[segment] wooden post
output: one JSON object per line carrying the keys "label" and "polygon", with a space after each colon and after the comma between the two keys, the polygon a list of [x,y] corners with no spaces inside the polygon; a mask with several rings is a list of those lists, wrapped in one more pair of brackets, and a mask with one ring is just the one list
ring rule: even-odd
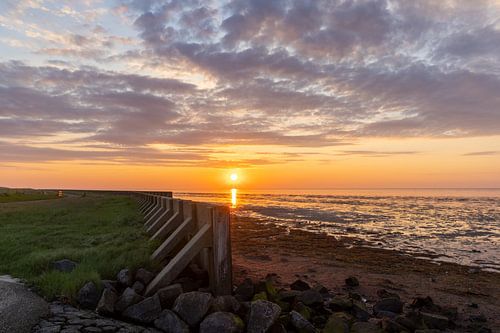
{"label": "wooden post", "polygon": [[158,205],[159,205],[157,209],[155,211],[150,217],[150,218],[145,221],[145,225],[147,226],[149,225],[157,219],[160,215],[166,211],[167,207],[166,200],[168,198],[162,197],[158,197],[159,202]]}
{"label": "wooden post", "polygon": [[166,206],[166,208],[162,215],[160,215],[156,221],[154,221],[148,225],[146,225],[146,230],[149,234],[153,234],[157,232],[159,228],[161,228],[172,216],[174,212],[173,211],[173,200],[170,198],[161,198],[163,199]]}
{"label": "wooden post", "polygon": [[213,265],[214,269],[213,274],[214,286],[213,292],[217,295],[230,295],[232,292],[232,267],[230,221],[230,211],[228,206],[215,206],[213,212]]}

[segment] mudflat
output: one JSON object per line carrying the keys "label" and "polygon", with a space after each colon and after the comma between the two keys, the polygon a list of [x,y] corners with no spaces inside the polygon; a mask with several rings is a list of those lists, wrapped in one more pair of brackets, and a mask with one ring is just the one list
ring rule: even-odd
{"label": "mudflat", "polygon": [[383,289],[398,293],[404,302],[411,303],[414,298],[430,296],[437,305],[457,307],[458,317],[457,321],[465,328],[483,315],[493,332],[500,331],[500,319],[497,315],[500,311],[500,274],[492,272],[485,272],[465,266],[449,263],[438,263],[428,260],[420,259],[397,251],[371,248],[363,246],[358,240],[347,238],[337,239],[331,236],[292,229],[259,220],[234,217],[232,225],[233,267],[236,284],[247,277],[254,279],[263,279],[267,274],[276,273],[284,286],[300,278],[312,284],[320,284],[335,292],[346,292],[345,279],[350,276],[356,276],[361,284],[355,290],[367,299],[367,304],[374,303],[377,298],[377,290]]}

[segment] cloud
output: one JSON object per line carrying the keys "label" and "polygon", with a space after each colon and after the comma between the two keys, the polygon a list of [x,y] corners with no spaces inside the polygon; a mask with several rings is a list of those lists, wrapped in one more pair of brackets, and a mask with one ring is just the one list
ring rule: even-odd
{"label": "cloud", "polygon": [[[7,61],[0,63],[0,128],[5,139],[32,141],[44,136],[58,138],[71,133],[74,145],[103,145],[112,150],[122,146],[120,153],[135,153],[151,144],[173,145],[185,149],[195,146],[210,148],[225,145],[254,145],[309,148],[347,145],[373,137],[460,137],[500,135],[500,37],[498,25],[499,6],[497,2],[482,0],[472,3],[462,1],[328,0],[311,1],[283,0],[227,0],[223,1],[177,0],[122,0],[115,3],[114,10],[121,18],[94,19],[106,17],[101,8],[94,9],[90,3],[69,5],[55,14],[50,13],[51,4],[44,1],[8,3],[6,13],[0,15],[0,25],[9,26],[9,34],[0,40],[26,41],[25,45],[36,61]],[[193,152],[213,165],[269,163],[252,157],[240,162]],[[342,154],[377,156],[418,153],[409,152],[346,151]],[[29,16],[34,9],[49,24],[44,25]],[[46,151],[47,155],[74,157],[64,151]],[[153,151],[147,149],[140,152],[161,160]],[[102,155],[117,160],[119,155]],[[192,156],[182,154],[187,162]]]}

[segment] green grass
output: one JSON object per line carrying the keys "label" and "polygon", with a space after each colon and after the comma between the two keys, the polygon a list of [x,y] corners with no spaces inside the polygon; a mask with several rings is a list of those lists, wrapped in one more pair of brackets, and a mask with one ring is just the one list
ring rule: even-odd
{"label": "green grass", "polygon": [[[73,299],[80,287],[87,281],[93,281],[100,285],[100,279],[114,279],[118,271],[125,267],[135,269],[140,267],[153,268],[149,259],[153,247],[144,231],[137,204],[132,198],[122,196],[102,195],[92,195],[84,197],[70,197],[58,200],[4,204],[0,204],[0,274],[7,274],[24,279],[36,287],[42,295],[49,299],[59,296],[65,296]],[[70,259],[79,263],[77,268],[71,274],[54,271],[51,267],[51,262],[65,258]]]}
{"label": "green grass", "polygon": [[11,191],[7,191],[0,193],[0,203],[14,202],[23,201],[34,201],[39,200],[56,199],[57,197],[56,193],[49,193],[45,194],[40,192],[33,192],[27,193]]}

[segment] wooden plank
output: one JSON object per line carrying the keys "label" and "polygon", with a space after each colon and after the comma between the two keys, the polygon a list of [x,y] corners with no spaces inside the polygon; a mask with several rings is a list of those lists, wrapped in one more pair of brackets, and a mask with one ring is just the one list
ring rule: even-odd
{"label": "wooden plank", "polygon": [[144,219],[145,221],[149,220],[150,217],[155,214],[155,212],[159,209],[161,209],[160,198],[159,196],[154,196],[154,204],[151,208],[145,215]]}
{"label": "wooden plank", "polygon": [[174,213],[173,204],[173,200],[169,198],[163,198],[166,202],[167,208],[161,216],[155,221],[148,226],[146,226],[146,231],[150,234],[154,234],[172,217]]}
{"label": "wooden plank", "polygon": [[152,214],[150,218],[146,220],[145,225],[148,226],[153,222],[157,220],[157,218],[167,210],[167,204],[166,202],[167,198],[165,197],[159,197],[159,207],[156,211],[156,212]]}
{"label": "wooden plank", "polygon": [[199,252],[199,251],[205,247],[210,246],[211,240],[212,227],[206,223],[195,235],[177,254],[160,272],[147,287],[145,294],[148,297],[152,295],[161,288],[170,284],[188,265]]}
{"label": "wooden plank", "polygon": [[195,220],[194,211],[195,205],[190,201],[183,201],[183,221],[179,227],[173,231],[170,235],[154,252],[151,257],[152,260],[159,261],[166,259],[173,249],[184,240],[193,230],[195,226]]}
{"label": "wooden plank", "polygon": [[142,212],[140,213],[144,213],[144,212],[149,205],[151,204],[152,200],[151,196],[149,195],[147,195],[145,204],[141,207],[140,211]]}
{"label": "wooden plank", "polygon": [[213,291],[215,295],[230,295],[232,291],[232,268],[230,222],[230,211],[228,206],[215,206],[213,212],[213,263],[214,267],[213,276],[214,281],[213,286],[214,287]]}
{"label": "wooden plank", "polygon": [[156,231],[150,239],[155,240],[164,241],[168,236],[172,232],[182,223],[182,200],[176,199],[172,199],[172,202],[174,210],[173,216],[163,225]]}
{"label": "wooden plank", "polygon": [[[145,215],[146,215],[155,207],[156,203],[156,196],[152,195],[151,195],[150,199],[150,203],[146,208],[143,213]],[[146,219],[146,216],[145,217]]]}

